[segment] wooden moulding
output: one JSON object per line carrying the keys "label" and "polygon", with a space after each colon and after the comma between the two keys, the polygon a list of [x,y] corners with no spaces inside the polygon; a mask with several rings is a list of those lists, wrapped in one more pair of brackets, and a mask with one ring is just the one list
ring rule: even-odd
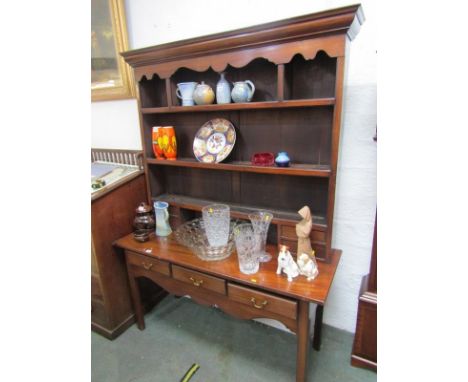
{"label": "wooden moulding", "polygon": [[301,54],[306,60],[310,60],[314,59],[319,51],[325,51],[329,57],[338,57],[344,55],[344,50],[345,40],[344,35],[336,35],[325,37],[321,41],[313,40],[308,40],[306,44],[301,41],[279,44],[273,47],[269,46],[243,50],[241,56],[235,51],[225,53],[196,57],[196,60],[192,57],[186,59],[159,63],[135,68],[135,76],[138,82],[145,76],[147,79],[151,79],[156,72],[161,79],[166,79],[172,76],[178,68],[185,67],[202,73],[210,68],[217,72],[221,72],[225,70],[228,64],[235,68],[240,68],[245,66],[255,59],[260,58],[264,58],[276,65],[289,63],[296,54]]}
{"label": "wooden moulding", "polygon": [[[183,66],[198,71],[206,71],[210,66],[217,72],[224,70],[228,64],[237,68],[244,66],[255,58],[263,57],[276,64],[283,64],[289,62],[295,53],[300,53],[307,59],[313,59],[319,50],[324,50],[331,57],[344,56],[345,36],[351,39],[357,34],[364,19],[360,5],[353,5],[345,7],[245,28],[164,44],[157,46],[122,53],[125,61],[135,69],[135,75],[137,82],[144,76],[150,78],[155,72],[163,79],[170,77],[176,69]],[[238,50],[242,50],[242,54],[238,54]],[[308,40],[305,45],[304,40]]]}

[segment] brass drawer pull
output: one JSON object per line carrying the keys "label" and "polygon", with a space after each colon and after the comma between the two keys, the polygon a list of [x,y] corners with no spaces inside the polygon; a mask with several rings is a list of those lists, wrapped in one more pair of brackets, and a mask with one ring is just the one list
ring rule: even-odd
{"label": "brass drawer pull", "polygon": [[253,296],[250,301],[252,302],[254,307],[258,309],[263,309],[268,303],[267,299],[266,301],[265,299],[261,304],[257,304],[257,302],[255,298]]}
{"label": "brass drawer pull", "polygon": [[150,264],[143,262],[142,263],[143,267],[147,270],[150,270],[152,268],[153,264],[154,263],[148,263]]}
{"label": "brass drawer pull", "polygon": [[192,280],[193,285],[197,286],[198,287],[202,285],[203,284],[203,280],[197,280],[192,277],[190,277],[191,282]]}

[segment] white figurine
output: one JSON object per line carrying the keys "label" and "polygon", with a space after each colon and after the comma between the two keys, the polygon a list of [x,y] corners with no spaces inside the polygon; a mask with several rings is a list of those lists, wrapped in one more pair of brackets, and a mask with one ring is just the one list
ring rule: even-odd
{"label": "white figurine", "polygon": [[319,272],[315,261],[309,257],[307,253],[302,253],[298,258],[297,263],[299,270],[300,274],[306,276],[308,281],[310,281],[316,278]]}
{"label": "white figurine", "polygon": [[287,249],[287,247],[283,245],[279,253],[278,258],[278,265],[276,273],[279,275],[283,272],[287,275],[288,281],[293,281],[291,280],[299,275],[299,269],[293,258],[291,254]]}

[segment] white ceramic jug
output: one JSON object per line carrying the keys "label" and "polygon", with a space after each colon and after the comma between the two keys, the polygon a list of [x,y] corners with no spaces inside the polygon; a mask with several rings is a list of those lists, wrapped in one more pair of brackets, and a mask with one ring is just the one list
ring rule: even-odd
{"label": "white ceramic jug", "polygon": [[157,201],[153,203],[156,217],[156,236],[169,236],[172,232],[169,222],[168,203],[166,202]]}
{"label": "white ceramic jug", "polygon": [[195,88],[198,84],[197,82],[186,82],[184,83],[178,83],[177,85],[176,94],[178,98],[182,100],[182,106],[193,106],[194,102],[193,95]]}

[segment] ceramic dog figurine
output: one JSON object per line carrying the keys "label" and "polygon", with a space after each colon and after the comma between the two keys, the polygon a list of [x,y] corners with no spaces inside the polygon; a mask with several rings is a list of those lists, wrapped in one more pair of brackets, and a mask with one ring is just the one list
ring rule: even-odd
{"label": "ceramic dog figurine", "polygon": [[299,269],[293,258],[291,254],[287,249],[287,247],[283,245],[279,253],[278,258],[278,265],[276,273],[279,275],[283,272],[287,275],[288,281],[293,281],[291,280],[299,275]]}
{"label": "ceramic dog figurine", "polygon": [[308,281],[310,281],[316,278],[319,272],[318,271],[317,265],[314,259],[309,257],[310,256],[306,253],[302,253],[298,258],[297,263],[299,270],[300,274],[306,276]]}

